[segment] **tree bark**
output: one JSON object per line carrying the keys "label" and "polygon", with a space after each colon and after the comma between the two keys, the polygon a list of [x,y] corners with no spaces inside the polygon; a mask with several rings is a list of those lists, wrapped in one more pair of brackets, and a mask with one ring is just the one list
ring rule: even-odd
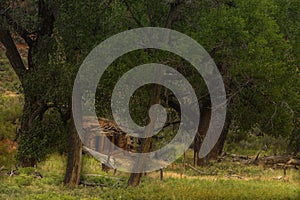
{"label": "tree bark", "polygon": [[207,131],[209,127],[211,116],[211,111],[210,100],[206,100],[203,102],[203,106],[200,112],[200,120],[199,125],[198,132],[196,135],[194,142],[194,164],[195,166],[199,165],[203,165],[207,160],[207,158],[199,159],[199,157],[198,157],[202,143],[206,135]]}
{"label": "tree bark", "polygon": [[300,152],[300,133],[299,135],[300,127],[299,129],[300,122],[300,118],[296,119],[293,131],[292,131],[289,143],[287,147],[287,153],[292,154],[295,156]]}
{"label": "tree bark", "polygon": [[221,155],[226,139],[231,123],[231,116],[228,112],[225,119],[225,123],[220,137],[212,150],[206,157],[199,159],[198,155],[201,148],[202,143],[205,137],[208,130],[211,116],[211,111],[210,104],[206,103],[205,103],[201,111],[200,121],[199,125],[199,129],[194,142],[194,166],[200,166],[207,165],[209,160],[217,160],[219,155]]}
{"label": "tree bark", "polygon": [[220,155],[222,154],[224,145],[226,140],[227,135],[231,124],[231,117],[229,113],[227,113],[225,120],[224,126],[221,134],[219,139],[218,140],[216,144],[212,150],[207,156],[208,157],[207,160],[217,160]]}
{"label": "tree bark", "polygon": [[[1,42],[4,46],[6,50],[6,55],[14,71],[18,77],[24,90],[24,97],[25,103],[24,103],[22,120],[21,125],[21,129],[20,133],[24,135],[25,134],[26,134],[31,127],[29,121],[33,122],[33,118],[31,117],[33,113],[33,105],[32,98],[29,98],[27,94],[26,93],[26,87],[24,87],[24,79],[25,75],[27,72],[25,66],[19,53],[9,30],[3,27],[0,27],[0,40]],[[18,157],[19,162],[22,167],[33,167],[37,162],[37,160],[33,158],[29,158],[26,156],[21,155],[23,156]],[[18,139],[17,137],[16,140]]]}
{"label": "tree bark", "polygon": [[23,77],[25,74],[26,69],[24,64],[19,53],[15,44],[8,29],[2,29],[4,28],[0,26],[0,42],[3,44],[6,49],[6,55],[10,63],[18,77],[22,84],[23,78]]}
{"label": "tree bark", "polygon": [[[82,125],[82,93],[81,89],[80,89],[74,92],[75,98],[72,99],[73,102],[69,104],[73,106],[69,109],[72,109],[71,114],[70,131],[69,140],[68,157],[66,171],[64,180],[64,184],[70,187],[73,187],[79,185],[80,181],[80,176],[82,161],[82,151],[83,147],[82,142],[77,132],[77,130],[75,126],[75,121],[81,123]],[[74,114],[75,112],[77,117],[75,120],[73,112]]]}
{"label": "tree bark", "polygon": [[[142,177],[143,173],[131,173],[130,177],[128,181],[128,186],[132,186],[135,187],[139,185]],[[151,99],[151,103],[150,105],[158,104],[159,103],[160,95],[160,86],[156,85],[154,85],[153,88],[153,95]],[[142,140],[141,150],[141,154],[142,153],[150,152],[151,146],[151,137],[148,137]],[[142,169],[144,168],[145,161],[143,156],[140,156],[136,164],[135,168]],[[150,122],[150,126],[149,126],[148,130],[144,130],[146,131],[146,136],[151,134],[154,130],[155,126],[155,120],[154,122]],[[156,117],[158,116],[153,116],[153,119],[156,120]]]}
{"label": "tree bark", "polygon": [[142,177],[143,173],[131,173],[130,177],[128,181],[128,186],[130,186],[135,187],[139,185]]}
{"label": "tree bark", "polygon": [[78,135],[75,127],[73,117],[71,120],[70,130],[69,133],[70,133],[69,138],[68,157],[66,171],[64,180],[64,184],[71,187],[77,186],[80,182],[80,177],[82,158],[82,144],[81,140]]}

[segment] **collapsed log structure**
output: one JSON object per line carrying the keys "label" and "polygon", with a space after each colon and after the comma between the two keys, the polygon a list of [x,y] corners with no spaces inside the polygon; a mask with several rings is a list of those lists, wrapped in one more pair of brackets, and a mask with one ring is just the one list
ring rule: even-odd
{"label": "collapsed log structure", "polygon": [[[129,135],[120,129],[116,123],[109,120],[105,118],[99,118],[99,123],[93,123],[89,117],[84,117],[83,120],[83,128],[86,134],[83,137],[83,142],[85,146],[83,148],[84,152],[88,153],[96,157],[101,163],[107,166],[102,165],[104,170],[109,169],[106,167],[111,167],[110,163],[115,162],[112,160],[110,160],[110,155],[116,155],[121,153],[117,147],[118,147],[126,151],[134,152],[133,138]],[[107,137],[109,141],[103,139]]]}
{"label": "collapsed log structure", "polygon": [[[124,132],[119,128],[117,124],[105,118],[101,118],[99,119],[99,123],[97,124],[90,122],[88,118],[85,118],[84,125],[84,129],[86,133],[86,134],[83,139],[84,139],[84,143],[87,147],[95,150],[101,152],[113,152],[116,148],[115,149],[116,146],[123,149],[127,151],[133,151],[132,139],[131,138],[128,134]],[[105,140],[103,140],[103,136],[108,138],[110,142],[105,142]]]}

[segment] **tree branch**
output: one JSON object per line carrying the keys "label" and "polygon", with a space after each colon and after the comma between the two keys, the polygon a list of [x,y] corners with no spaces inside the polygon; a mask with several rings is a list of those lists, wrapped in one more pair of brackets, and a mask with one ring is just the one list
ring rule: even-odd
{"label": "tree branch", "polygon": [[32,127],[34,119],[40,115],[43,115],[48,109],[49,108],[48,105],[42,102],[39,102],[38,104],[38,108],[34,111],[30,117],[28,124],[29,124],[29,127]]}
{"label": "tree branch", "polygon": [[243,89],[244,89],[250,85],[253,84],[253,79],[248,79],[246,82],[239,86],[238,90],[233,93],[229,94],[227,98],[228,100],[228,102],[232,100],[236,96],[240,93],[241,93]]}
{"label": "tree branch", "polygon": [[38,5],[38,15],[41,20],[41,24],[39,32],[40,36],[42,36],[46,35],[51,36],[51,35],[53,32],[54,27],[54,23],[55,19],[53,9],[50,9],[48,5],[43,0],[39,0]]}
{"label": "tree branch", "polygon": [[177,18],[178,17],[176,11],[179,5],[183,4],[185,2],[182,0],[175,0],[175,2],[170,3],[170,8],[167,19],[165,27],[167,28],[171,28],[172,24]]}
{"label": "tree branch", "polygon": [[28,46],[32,46],[33,42],[34,42],[30,37],[30,33],[23,27],[14,20],[9,14],[10,13],[4,12],[0,14],[2,15],[2,16],[6,18],[8,24],[13,27],[14,31],[16,31],[16,33],[22,37],[28,45]]}
{"label": "tree branch", "polygon": [[23,62],[15,44],[13,40],[9,31],[10,30],[0,28],[0,40],[6,49],[6,55],[9,60],[10,63],[18,77],[21,82],[23,81],[23,77],[26,70],[26,68]]}
{"label": "tree branch", "polygon": [[126,0],[123,0],[124,3],[127,9],[130,13],[134,21],[136,22],[139,27],[143,27],[142,22],[141,24],[140,20],[137,19],[133,12],[131,8]]}

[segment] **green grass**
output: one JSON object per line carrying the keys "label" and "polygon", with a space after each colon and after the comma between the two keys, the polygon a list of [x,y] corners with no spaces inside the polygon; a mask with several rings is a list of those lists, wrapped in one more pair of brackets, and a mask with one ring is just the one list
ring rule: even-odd
{"label": "green grass", "polygon": [[[66,161],[65,156],[56,155],[52,155],[44,162],[38,165],[38,171],[43,174],[43,179],[34,178],[32,174],[33,168],[20,169],[20,175],[12,177],[5,175],[0,175],[0,199],[300,199],[300,176],[297,171],[291,169],[287,171],[287,175],[284,179],[278,180],[277,177],[282,174],[282,170],[276,170],[264,169],[258,166],[252,166],[240,165],[230,162],[216,163],[210,167],[219,172],[214,176],[195,176],[190,170],[186,170],[186,175],[182,178],[172,178],[167,175],[170,173],[176,174],[176,170],[171,171],[170,167],[165,170],[165,177],[163,181],[158,180],[158,172],[151,173],[144,177],[140,186],[136,188],[127,188],[126,184],[129,174],[119,172],[115,175],[111,171],[107,173],[101,171],[101,165],[92,158],[85,156],[83,164],[83,170],[82,174],[93,173],[101,174],[106,176],[88,178],[85,176],[81,176],[86,180],[96,183],[101,183],[107,186],[103,188],[99,187],[86,187],[81,185],[74,189],[67,188],[62,184]],[[243,180],[225,177],[226,174],[237,174],[246,178]],[[123,178],[120,180],[110,179],[111,176],[117,176]],[[197,168],[200,170],[211,170],[208,168]]]}

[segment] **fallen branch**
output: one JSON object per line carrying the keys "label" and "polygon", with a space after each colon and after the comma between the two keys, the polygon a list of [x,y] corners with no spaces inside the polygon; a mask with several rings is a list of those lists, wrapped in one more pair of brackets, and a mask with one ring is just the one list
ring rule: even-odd
{"label": "fallen branch", "polygon": [[236,178],[244,180],[245,180],[247,179],[239,175],[225,175],[225,177],[232,178]]}
{"label": "fallen branch", "polygon": [[245,156],[241,155],[231,154],[230,156],[235,160],[248,160],[251,158],[249,156]]}
{"label": "fallen branch", "polygon": [[206,175],[211,175],[207,173],[199,170],[189,164],[187,164],[185,165],[191,168],[191,169],[195,171],[199,174]]}
{"label": "fallen branch", "polygon": [[101,188],[106,187],[104,184],[91,183],[86,181],[80,181],[80,185],[83,185],[92,187],[96,187],[100,186]]}
{"label": "fallen branch", "polygon": [[271,164],[284,163],[288,163],[286,162],[290,161],[291,157],[290,155],[280,155],[278,156],[269,156],[260,158],[259,161],[263,163],[264,164]]}
{"label": "fallen branch", "polygon": [[298,166],[296,165],[300,166],[300,159],[293,158],[291,159],[286,163],[289,165],[293,165]]}
{"label": "fallen branch", "polygon": [[261,152],[258,152],[254,160],[251,160],[247,163],[249,164],[253,164],[258,165],[259,161],[259,156]]}

